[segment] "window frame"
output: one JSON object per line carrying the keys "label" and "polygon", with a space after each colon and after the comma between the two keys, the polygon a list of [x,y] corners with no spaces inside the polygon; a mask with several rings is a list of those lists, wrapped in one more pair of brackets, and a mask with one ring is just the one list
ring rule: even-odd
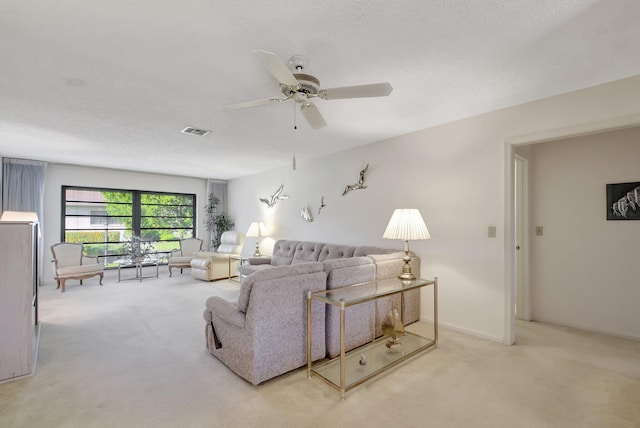
{"label": "window frame", "polygon": [[[61,185],[61,215],[60,242],[66,242],[67,232],[94,230],[107,233],[115,231],[126,231],[130,228],[109,228],[111,218],[131,218],[131,235],[141,236],[141,232],[148,230],[179,229],[191,231],[191,236],[196,237],[197,213],[197,195],[193,193],[166,192],[145,190],[109,188],[66,185]],[[142,227],[142,218],[160,218],[165,216],[142,216],[142,205],[155,205],[143,202],[143,195],[172,196],[191,199],[191,204],[176,205],[190,208],[192,214],[190,227],[172,228]],[[89,214],[67,214],[67,204],[75,202],[89,205],[94,203],[102,206],[106,203],[87,200],[73,199],[67,200],[67,190],[75,190],[89,192],[118,192],[131,194],[131,216],[95,216],[90,213],[97,210],[90,209]],[[80,217],[89,218],[90,228],[74,229],[67,229],[67,217]],[[116,254],[112,255],[97,255],[99,259],[117,256],[124,256],[124,254]],[[181,239],[162,239],[153,242],[177,242]],[[94,217],[105,220],[101,224],[93,223]],[[106,241],[105,244],[120,244],[125,241]],[[81,242],[85,245],[97,244],[94,242]],[[187,219],[190,217],[177,217]]]}

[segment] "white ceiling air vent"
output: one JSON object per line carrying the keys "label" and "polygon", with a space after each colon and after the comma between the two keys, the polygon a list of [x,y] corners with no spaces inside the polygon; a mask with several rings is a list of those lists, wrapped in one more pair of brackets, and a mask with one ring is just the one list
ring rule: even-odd
{"label": "white ceiling air vent", "polygon": [[211,131],[192,127],[188,126],[181,131],[182,133],[200,136],[204,136],[212,132]]}

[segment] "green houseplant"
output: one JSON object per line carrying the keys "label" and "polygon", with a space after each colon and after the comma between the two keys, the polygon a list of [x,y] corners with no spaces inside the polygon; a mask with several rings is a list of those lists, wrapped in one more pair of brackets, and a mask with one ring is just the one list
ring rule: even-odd
{"label": "green houseplant", "polygon": [[207,231],[212,231],[211,244],[211,248],[217,248],[220,244],[222,233],[231,229],[235,226],[233,220],[224,212],[219,212],[219,207],[218,205],[221,200],[212,194],[210,194],[208,198],[208,204],[205,208],[205,212],[204,223]]}

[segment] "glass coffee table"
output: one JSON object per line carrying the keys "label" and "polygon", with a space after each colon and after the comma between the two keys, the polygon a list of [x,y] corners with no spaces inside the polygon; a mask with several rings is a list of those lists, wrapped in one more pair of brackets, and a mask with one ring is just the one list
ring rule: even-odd
{"label": "glass coffee table", "polygon": [[[159,278],[159,266],[160,260],[158,259],[144,258],[146,259],[140,260],[123,259],[114,261],[118,267],[118,282],[121,282],[121,280],[139,280],[141,283],[143,279],[148,278],[152,278],[152,275],[143,276],[143,267],[155,266],[155,278]],[[135,267],[135,271],[136,273],[135,277],[127,278],[121,278],[121,272],[122,268],[128,268],[130,267]]]}

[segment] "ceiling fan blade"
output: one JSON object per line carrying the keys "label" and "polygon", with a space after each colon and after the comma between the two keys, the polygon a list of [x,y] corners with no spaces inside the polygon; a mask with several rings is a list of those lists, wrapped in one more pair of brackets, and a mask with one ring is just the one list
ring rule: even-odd
{"label": "ceiling fan blade", "polygon": [[374,97],[387,96],[391,93],[393,89],[390,83],[379,83],[373,84],[326,89],[320,91],[319,96],[324,99],[330,100],[331,99],[358,98],[367,97]]}
{"label": "ceiling fan blade", "polygon": [[283,100],[276,98],[272,98],[268,99],[264,99],[245,102],[224,106],[223,110],[227,111],[231,110],[235,110],[254,107],[270,104],[281,102]]}
{"label": "ceiling fan blade", "polygon": [[318,129],[326,126],[327,125],[323,117],[315,105],[309,102],[302,104],[301,109],[303,115],[309,124],[313,129]]}
{"label": "ceiling fan blade", "polygon": [[280,83],[286,86],[291,87],[299,88],[299,83],[282,60],[274,53],[262,50],[257,50],[256,52],[260,55],[266,68]]}

